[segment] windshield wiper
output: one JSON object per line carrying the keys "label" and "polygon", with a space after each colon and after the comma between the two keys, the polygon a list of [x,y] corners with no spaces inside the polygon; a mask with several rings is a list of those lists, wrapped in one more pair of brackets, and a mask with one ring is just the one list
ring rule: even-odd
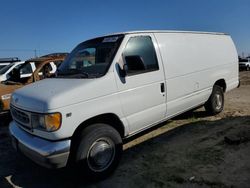
{"label": "windshield wiper", "polygon": [[78,77],[83,78],[88,78],[89,77],[89,73],[85,72],[80,72],[72,75]]}
{"label": "windshield wiper", "polygon": [[98,78],[104,75],[102,74],[104,73],[90,73],[83,71],[66,71],[64,72],[58,71],[56,76],[54,77],[59,78]]}
{"label": "windshield wiper", "polygon": [[55,77],[60,78],[65,78],[63,77],[72,78],[89,78],[89,73],[82,71],[78,71],[80,72],[58,72],[57,76]]}
{"label": "windshield wiper", "polygon": [[101,73],[93,73],[95,74],[91,74],[90,73],[89,78],[98,78],[104,75]]}

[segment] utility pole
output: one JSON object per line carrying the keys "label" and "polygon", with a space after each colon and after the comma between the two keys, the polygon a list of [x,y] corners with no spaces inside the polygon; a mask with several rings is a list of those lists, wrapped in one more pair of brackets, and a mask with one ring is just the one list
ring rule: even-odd
{"label": "utility pole", "polygon": [[37,50],[35,48],[34,53],[35,58],[37,58]]}

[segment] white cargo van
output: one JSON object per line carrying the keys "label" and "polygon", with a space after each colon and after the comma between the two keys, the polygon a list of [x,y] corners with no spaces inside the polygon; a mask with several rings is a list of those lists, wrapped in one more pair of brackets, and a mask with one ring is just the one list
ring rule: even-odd
{"label": "white cargo van", "polygon": [[59,69],[55,78],[40,81],[18,90],[12,95],[11,104],[11,112],[13,120],[10,124],[10,132],[12,136],[14,146],[28,157],[38,164],[51,168],[58,168],[73,163],[88,177],[102,177],[111,173],[117,165],[122,153],[122,140],[157,124],[196,107],[203,105],[210,114],[217,114],[223,110],[224,100],[224,93],[238,86],[238,57],[233,41],[229,35],[217,33],[170,31],[139,31],[109,35],[89,40],[79,44],[68,56]]}

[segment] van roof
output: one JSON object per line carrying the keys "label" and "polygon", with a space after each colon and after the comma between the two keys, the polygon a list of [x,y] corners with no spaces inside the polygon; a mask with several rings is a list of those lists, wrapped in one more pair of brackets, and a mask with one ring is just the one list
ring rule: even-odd
{"label": "van roof", "polygon": [[169,30],[139,30],[137,31],[131,31],[123,32],[115,33],[107,35],[107,36],[112,35],[125,34],[129,34],[144,33],[184,33],[199,34],[203,34],[218,35],[229,35],[225,33],[216,32],[212,32],[196,31],[185,31]]}

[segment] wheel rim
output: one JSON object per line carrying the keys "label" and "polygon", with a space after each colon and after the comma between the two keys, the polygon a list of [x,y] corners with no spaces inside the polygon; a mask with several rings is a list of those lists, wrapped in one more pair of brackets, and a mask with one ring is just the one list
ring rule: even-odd
{"label": "wheel rim", "polygon": [[114,160],[115,149],[113,141],[107,138],[102,138],[97,140],[90,146],[87,157],[87,160],[89,168],[94,171],[99,172],[106,170]]}
{"label": "wheel rim", "polygon": [[215,106],[216,110],[220,110],[222,107],[222,96],[218,94],[216,94],[215,97],[215,102],[216,108]]}

